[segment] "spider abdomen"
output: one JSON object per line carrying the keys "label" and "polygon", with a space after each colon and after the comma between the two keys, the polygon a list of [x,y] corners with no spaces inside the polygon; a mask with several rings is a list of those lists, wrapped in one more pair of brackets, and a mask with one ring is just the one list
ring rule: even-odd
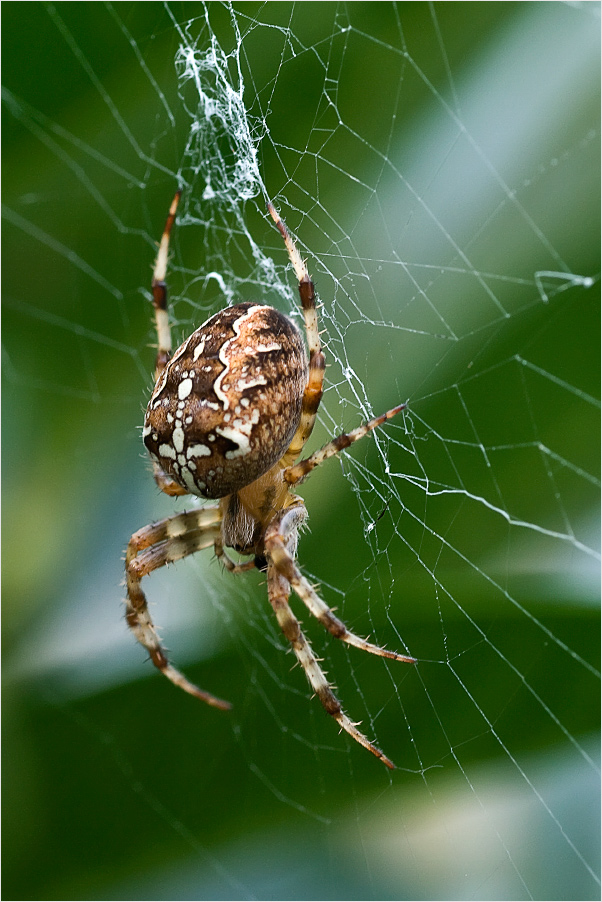
{"label": "spider abdomen", "polygon": [[143,434],[147,450],[164,471],[189,492],[207,498],[219,498],[237,491],[263,475],[283,456],[299,423],[303,394],[308,378],[307,354],[300,333],[290,319],[272,307],[246,302],[224,309],[196,330],[174,353],[157,382],[146,411]]}

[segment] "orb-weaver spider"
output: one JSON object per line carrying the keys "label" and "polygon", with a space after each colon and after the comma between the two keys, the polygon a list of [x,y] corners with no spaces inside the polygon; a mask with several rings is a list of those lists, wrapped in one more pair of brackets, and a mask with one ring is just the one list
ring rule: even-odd
{"label": "orb-weaver spider", "polygon": [[[254,302],[240,303],[222,310],[197,329],[172,355],[165,280],[170,237],[180,196],[178,191],[171,205],[154,268],[152,288],[158,343],[154,388],[145,415],[143,437],[153,463],[154,477],[160,489],[168,495],[191,495],[217,500],[217,504],[174,515],[138,530],[131,538],[126,553],[127,621],[139,642],[147,649],[154,665],[180,688],[215,707],[227,710],[231,705],[196,687],[171,665],[157,635],[139,582],[157,568],[211,546],[228,571],[237,574],[255,567],[267,571],[268,597],[280,626],[325,710],[359,743],[392,769],[393,763],[354,724],[344,712],[288,602],[291,589],[332,635],[362,650],[397,661],[416,663],[414,658],[384,649],[351,633],[314,590],[296,563],[297,536],[308,514],[302,500],[293,490],[319,465],[403,410],[404,403],[336,438],[303,460],[298,459],[313,429],[322,394],[325,363],[319,337],[314,286],[292,238],[271,202],[267,207],[285,244],[298,281],[309,355],[295,323],[274,308]],[[237,564],[224,552],[226,547],[252,559]]]}

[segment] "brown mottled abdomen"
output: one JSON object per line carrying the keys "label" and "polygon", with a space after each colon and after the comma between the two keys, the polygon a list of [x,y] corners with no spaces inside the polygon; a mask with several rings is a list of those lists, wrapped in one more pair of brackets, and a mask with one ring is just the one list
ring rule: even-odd
{"label": "brown mottled abdomen", "polygon": [[165,472],[191,493],[206,498],[219,498],[239,490],[267,472],[284,454],[299,423],[303,393],[308,377],[307,355],[300,332],[288,317],[271,307],[248,302],[224,309],[199,328],[176,350],[157,383],[146,410],[143,434],[146,447]]}

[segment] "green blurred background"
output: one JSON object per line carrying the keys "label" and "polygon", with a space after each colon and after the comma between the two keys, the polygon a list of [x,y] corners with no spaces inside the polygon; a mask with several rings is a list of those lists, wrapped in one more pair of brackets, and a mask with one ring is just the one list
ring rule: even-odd
{"label": "green blurred background", "polygon": [[[489,3],[115,4],[3,3],[3,379],[4,899],[231,899],[598,898],[599,549],[599,4]],[[228,129],[191,134],[198,97],[190,82],[179,91],[174,59],[181,45],[206,51],[212,39],[225,51],[233,85],[242,74],[260,175],[307,255],[322,300],[329,387],[313,445],[406,397],[411,413],[339,464],[332,462],[304,487],[312,527],[299,544],[302,565],[353,629],[420,658],[417,668],[396,667],[338,647],[305,617],[308,632],[349,712],[400,766],[393,775],[338,732],[310,694],[271,617],[261,574],[232,579],[206,554],[154,575],[146,587],[173,659],[200,685],[235,704],[229,715],[200,706],[153,673],[122,621],[122,554],[131,532],[186,505],[158,496],[142,453],[140,427],[154,365],[148,289],[155,248],[178,177],[185,187],[170,279],[176,340],[223,304],[223,288],[236,300],[257,295],[290,310],[293,279],[259,193],[228,208],[217,174],[232,176],[240,157]],[[278,264],[277,282],[270,291],[255,247]],[[207,91],[220,87],[209,70]]]}

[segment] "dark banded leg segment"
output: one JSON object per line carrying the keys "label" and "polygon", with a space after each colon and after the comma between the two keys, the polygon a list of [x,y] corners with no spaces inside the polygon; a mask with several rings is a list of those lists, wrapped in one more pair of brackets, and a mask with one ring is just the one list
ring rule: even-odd
{"label": "dark banded leg segment", "polygon": [[290,485],[296,485],[303,481],[313,470],[327,459],[337,455],[342,451],[406,408],[407,404],[400,404],[381,415],[372,419],[349,433],[343,433],[312,454],[309,458],[300,461],[295,465],[287,467],[284,472],[284,479]]}
{"label": "dark banded leg segment", "polygon": [[[289,641],[298,660],[303,668],[311,686],[324,708],[351,737],[383,762],[390,770],[395,767],[392,761],[357,728],[358,724],[351,721],[344,711],[325,675],[288,602],[291,583],[281,570],[282,561],[291,559],[286,546],[296,530],[298,523],[297,509],[292,508],[267,529],[265,548],[268,559],[268,595],[282,632]],[[290,522],[290,531],[287,527],[287,518]]]}
{"label": "dark banded leg segment", "polygon": [[140,586],[142,578],[164,565],[184,558],[202,549],[213,545],[219,536],[221,516],[218,508],[198,510],[176,515],[145,527],[134,534],[130,540],[126,554],[126,621],[139,643],[145,647],[153,663],[170,681],[183,690],[208,704],[223,710],[229,710],[231,705],[194,685],[181,673],[171,665],[161,644],[149,612],[146,598]]}
{"label": "dark banded leg segment", "polygon": [[418,663],[415,658],[392,651],[373,644],[351,632],[319,596],[309,582],[301,573],[295,561],[286,548],[283,539],[278,533],[272,535],[271,528],[266,537],[266,549],[272,562],[278,571],[286,580],[314,617],[336,638],[350,645],[372,654],[405,663]]}
{"label": "dark banded leg segment", "polygon": [[168,314],[166,276],[169,253],[170,236],[175,220],[176,212],[181,195],[181,191],[177,191],[172,201],[160,243],[153,272],[152,287],[153,303],[158,342],[155,370],[155,382],[156,382],[170,358],[171,350],[171,337]]}
{"label": "dark banded leg segment", "polygon": [[323,392],[323,385],[325,366],[325,358],[322,352],[317,318],[315,290],[306,266],[288,230],[273,205],[269,202],[268,209],[284,241],[289,257],[297,278],[300,297],[305,324],[309,355],[309,369],[308,382],[303,394],[301,417],[298,426],[283,460],[284,464],[292,463],[300,453],[312,432]]}
{"label": "dark banded leg segment", "polygon": [[[157,352],[155,364],[155,383],[159,378],[171,357],[171,334],[169,322],[168,301],[166,279],[170,238],[176,215],[177,209],[181,195],[181,191],[177,191],[172,201],[161,239],[155,263],[151,285],[157,337]],[[188,495],[188,491],[164,473],[157,461],[153,460],[153,476],[160,490],[170,496]]]}

